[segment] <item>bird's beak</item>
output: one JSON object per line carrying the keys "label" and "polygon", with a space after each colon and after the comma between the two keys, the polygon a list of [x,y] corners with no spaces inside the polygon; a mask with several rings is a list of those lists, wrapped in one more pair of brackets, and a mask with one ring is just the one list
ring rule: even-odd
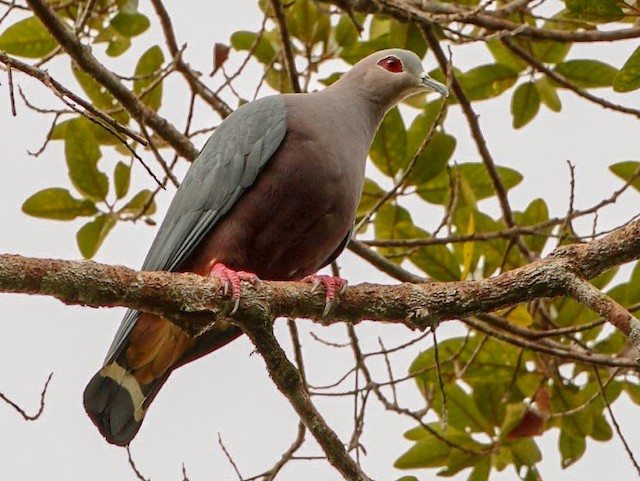
{"label": "bird's beak", "polygon": [[443,84],[437,81],[432,78],[424,71],[421,75],[421,85],[429,90],[433,90],[437,92],[448,98],[449,94],[448,88]]}

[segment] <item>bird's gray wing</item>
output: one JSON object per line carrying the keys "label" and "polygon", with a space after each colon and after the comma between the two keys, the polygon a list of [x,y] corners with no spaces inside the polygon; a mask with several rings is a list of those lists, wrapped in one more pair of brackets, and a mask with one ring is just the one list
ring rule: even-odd
{"label": "bird's gray wing", "polygon": [[[287,131],[284,101],[281,96],[271,96],[246,104],[227,117],[213,133],[190,168],[175,195],[142,266],[142,270],[151,271],[159,270],[176,271],[210,231],[217,222],[235,203],[247,187],[251,186],[259,173],[281,144]],[[110,362],[118,356],[139,315],[138,311],[128,310],[110,348],[105,362]]]}

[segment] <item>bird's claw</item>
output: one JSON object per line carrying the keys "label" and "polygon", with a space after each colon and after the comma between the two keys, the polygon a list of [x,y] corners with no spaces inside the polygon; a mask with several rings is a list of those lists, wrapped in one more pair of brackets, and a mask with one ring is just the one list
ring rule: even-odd
{"label": "bird's claw", "polygon": [[224,294],[227,295],[231,292],[231,297],[234,301],[234,305],[230,313],[231,316],[236,313],[239,307],[240,301],[240,289],[242,281],[249,282],[255,287],[259,286],[260,281],[257,275],[253,273],[245,271],[236,271],[227,267],[221,263],[215,263],[211,269],[210,274],[211,277],[215,277],[221,282]]}
{"label": "bird's claw", "polygon": [[326,299],[325,305],[322,316],[323,318],[327,316],[331,310],[333,306],[333,299]]}
{"label": "bird's claw", "polygon": [[318,278],[317,278],[313,280],[311,289],[310,290],[311,294],[315,294],[317,292],[318,288],[322,283]]}
{"label": "bird's claw", "polygon": [[325,287],[325,307],[323,311],[323,317],[327,316],[333,307],[336,296],[345,293],[347,286],[347,281],[339,277],[335,276],[321,275],[313,274],[303,278],[302,282],[313,284],[310,291],[313,295],[316,293],[319,286],[322,285]]}

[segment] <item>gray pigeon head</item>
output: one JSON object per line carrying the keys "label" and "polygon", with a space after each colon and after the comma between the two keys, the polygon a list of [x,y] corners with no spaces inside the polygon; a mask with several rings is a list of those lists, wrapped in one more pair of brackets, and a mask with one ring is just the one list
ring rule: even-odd
{"label": "gray pigeon head", "polygon": [[338,83],[348,83],[357,85],[370,100],[391,107],[404,98],[417,93],[427,91],[434,91],[448,97],[448,90],[446,86],[430,77],[423,69],[420,58],[412,51],[400,49],[386,49],[374,53],[361,60],[344,75]]}

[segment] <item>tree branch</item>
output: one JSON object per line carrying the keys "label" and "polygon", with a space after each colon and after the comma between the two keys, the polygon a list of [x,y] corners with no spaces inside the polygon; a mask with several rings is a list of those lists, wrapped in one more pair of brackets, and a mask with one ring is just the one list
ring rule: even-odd
{"label": "tree branch", "polygon": [[176,68],[190,85],[192,92],[198,95],[214,109],[222,118],[226,118],[233,110],[230,106],[210,89],[198,78],[198,74],[183,60],[182,55],[178,47],[176,38],[170,16],[161,0],[150,0],[159,18],[165,38],[166,44],[172,57],[176,58]]}
{"label": "tree branch", "polygon": [[[392,285],[362,284],[348,288],[329,317],[323,317],[324,297],[311,294],[308,284],[293,282],[263,282],[258,289],[243,286],[243,300],[234,320],[268,321],[276,317],[306,317],[324,325],[347,321],[357,323],[365,319],[403,324],[412,329],[425,329],[438,321],[461,318],[493,311],[542,297],[565,295],[575,296],[576,277],[590,279],[612,267],[640,258],[640,221],[636,221],[601,238],[585,244],[576,244],[560,248],[545,258],[489,279],[470,281]],[[191,335],[198,335],[220,318],[226,318],[234,303],[220,290],[218,282],[190,273],[140,272],[120,266],[109,266],[92,262],[37,259],[5,254],[0,256],[0,292],[49,295],[69,304],[80,304],[94,307],[109,306],[125,306],[169,318]],[[606,316],[606,312],[599,309],[599,313]]]}
{"label": "tree branch", "polygon": [[62,98],[67,98],[81,106],[85,110],[87,115],[91,115],[95,118],[105,123],[103,127],[112,132],[110,128],[127,136],[144,146],[147,146],[147,141],[139,135],[131,130],[127,127],[119,123],[109,115],[75,94],[55,79],[45,70],[40,69],[14,58],[0,51],[0,62],[6,65],[9,73],[14,68],[38,80],[54,92],[58,96]]}
{"label": "tree branch", "polygon": [[318,0],[324,3],[334,4],[347,12],[352,11],[388,15],[402,22],[413,21],[425,26],[436,24],[446,25],[452,22],[456,22],[481,27],[493,32],[524,38],[547,40],[554,40],[562,42],[608,42],[640,37],[640,26],[610,30],[566,30],[543,28],[513,22],[502,17],[503,13],[499,10],[493,11],[474,12],[475,7],[466,7],[449,3],[427,0]]}
{"label": "tree branch", "polygon": [[26,0],[30,8],[60,45],[77,64],[81,68],[109,91],[133,117],[141,123],[148,125],[161,137],[165,140],[181,155],[190,160],[194,159],[197,155],[198,151],[187,137],[180,132],[169,122],[139,100],[120,80],[117,76],[100,63],[92,53],[90,48],[82,43],[70,28],[62,21],[44,0]]}
{"label": "tree branch", "polygon": [[[498,173],[496,165],[490,152],[485,138],[480,127],[478,116],[475,112],[460,82],[454,72],[450,69],[451,85],[455,97],[458,101],[467,120],[473,138],[486,170],[490,178],[501,208],[503,220],[509,229],[516,225],[511,207],[509,203],[507,191]],[[429,46],[433,50],[442,71],[447,71],[448,62],[432,26],[420,26],[421,31]],[[533,260],[532,255],[519,235],[512,238],[526,259]]]}
{"label": "tree branch", "polygon": [[298,93],[302,92],[299,81],[298,73],[296,68],[295,61],[291,39],[289,33],[283,6],[280,0],[269,0],[273,8],[277,22],[283,49],[284,64],[286,68],[293,92]]}
{"label": "tree branch", "polygon": [[312,403],[308,393],[298,370],[288,359],[274,336],[272,321],[260,322],[253,320],[249,322],[240,322],[236,323],[249,337],[264,360],[270,376],[279,389],[287,398],[301,419],[322,448],[331,464],[349,481],[372,481],[362,471],[359,466],[349,455],[344,445],[335,432],[331,429]]}

